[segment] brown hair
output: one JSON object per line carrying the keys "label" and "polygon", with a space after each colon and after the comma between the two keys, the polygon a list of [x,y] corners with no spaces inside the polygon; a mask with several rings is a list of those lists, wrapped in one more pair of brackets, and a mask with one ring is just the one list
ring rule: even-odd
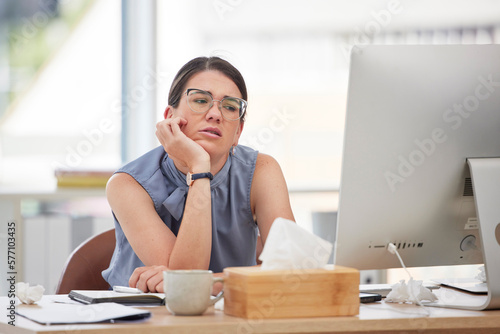
{"label": "brown hair", "polygon": [[[214,70],[219,71],[233,81],[238,88],[241,94],[243,99],[247,101],[247,94],[246,85],[242,75],[234,66],[227,61],[218,57],[197,57],[185,64],[177,73],[173,81],[169,93],[168,104],[176,109],[186,88],[185,86],[188,80],[195,74],[203,71]],[[239,121],[244,121],[244,117]]]}

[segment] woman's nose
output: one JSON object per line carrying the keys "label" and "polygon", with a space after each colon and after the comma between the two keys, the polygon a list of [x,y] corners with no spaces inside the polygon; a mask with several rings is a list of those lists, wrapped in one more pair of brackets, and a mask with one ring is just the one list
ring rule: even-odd
{"label": "woman's nose", "polygon": [[220,102],[221,101],[214,100],[213,103],[212,107],[207,111],[207,117],[208,119],[212,118],[218,120],[220,120],[222,117],[222,113],[220,109],[219,110]]}

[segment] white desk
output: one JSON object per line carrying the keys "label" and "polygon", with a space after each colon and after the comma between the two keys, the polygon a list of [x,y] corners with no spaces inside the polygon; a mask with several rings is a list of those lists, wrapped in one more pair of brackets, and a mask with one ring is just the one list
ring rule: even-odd
{"label": "white desk", "polygon": [[[429,307],[430,316],[426,317],[424,310],[415,305],[378,302],[370,304],[361,304],[359,316],[345,317],[328,317],[289,319],[271,319],[267,320],[257,319],[249,320],[226,315],[220,310],[209,309],[201,316],[172,316],[164,306],[149,308],[152,313],[152,317],[145,321],[130,323],[44,326],[33,322],[17,315],[15,320],[16,328],[7,324],[8,320],[4,314],[0,319],[0,333],[62,333],[77,331],[88,334],[101,333],[118,333],[122,334],[137,333],[263,333],[413,333],[500,333],[500,310],[490,311],[470,311]],[[0,306],[4,311],[8,301],[7,297],[0,297]]]}

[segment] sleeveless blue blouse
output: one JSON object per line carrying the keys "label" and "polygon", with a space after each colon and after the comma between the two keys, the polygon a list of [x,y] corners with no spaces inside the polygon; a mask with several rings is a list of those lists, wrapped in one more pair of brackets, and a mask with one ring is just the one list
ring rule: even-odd
{"label": "sleeveless blue blouse", "polygon": [[[251,266],[256,264],[256,243],[258,232],[257,224],[254,220],[250,204],[250,191],[258,152],[248,147],[238,145],[235,154],[230,154],[224,166],[214,177],[210,184],[211,189],[212,223],[212,245],[209,269],[215,272],[221,272],[225,267],[238,266]],[[178,170],[163,148],[159,146],[119,169],[116,173],[126,173],[133,177],[149,194],[154,204],[157,213],[170,230],[177,235],[181,224],[187,192],[189,188],[186,183],[186,176]],[[128,281],[134,269],[144,265],[135,253],[128,241],[114,213],[116,246],[108,269],[102,272],[103,277],[111,286],[118,285],[128,286]]]}

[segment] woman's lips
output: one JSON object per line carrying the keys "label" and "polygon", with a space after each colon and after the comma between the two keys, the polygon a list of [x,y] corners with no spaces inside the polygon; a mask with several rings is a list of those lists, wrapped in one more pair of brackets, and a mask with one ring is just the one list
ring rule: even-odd
{"label": "woman's lips", "polygon": [[217,128],[212,127],[208,127],[201,130],[199,131],[205,134],[207,134],[214,137],[222,137],[222,135],[221,131]]}

